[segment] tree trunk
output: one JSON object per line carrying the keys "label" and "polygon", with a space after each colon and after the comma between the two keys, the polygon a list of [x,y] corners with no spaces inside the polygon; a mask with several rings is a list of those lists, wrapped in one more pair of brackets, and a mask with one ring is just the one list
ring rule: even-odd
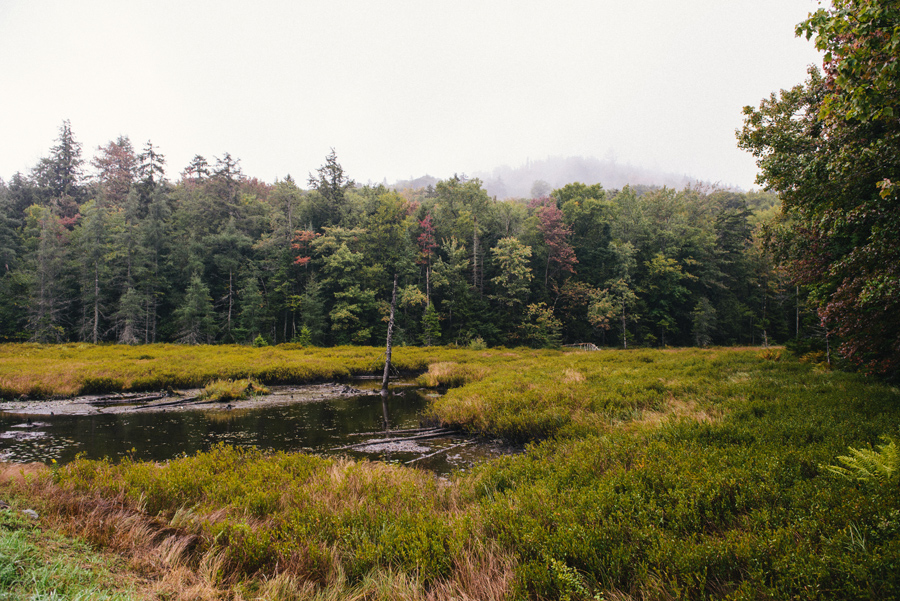
{"label": "tree trunk", "polygon": [[386,358],[382,382],[381,395],[386,398],[388,391],[388,383],[391,363],[392,341],[397,293],[398,274],[395,274],[393,288],[390,314],[387,333],[386,350]]}
{"label": "tree trunk", "polygon": [[229,336],[232,329],[232,321],[233,299],[233,270],[229,269],[228,299],[227,329]]}
{"label": "tree trunk", "polygon": [[478,245],[477,222],[477,218],[473,218],[473,287],[477,289],[478,287]]}
{"label": "tree trunk", "polygon": [[93,320],[93,343],[97,344],[98,340],[99,318],[99,266],[95,261],[95,278],[94,287]]}
{"label": "tree trunk", "polygon": [[430,282],[430,274],[431,270],[430,259],[430,254],[427,258],[426,273],[426,307],[430,305],[430,295],[431,291]]}

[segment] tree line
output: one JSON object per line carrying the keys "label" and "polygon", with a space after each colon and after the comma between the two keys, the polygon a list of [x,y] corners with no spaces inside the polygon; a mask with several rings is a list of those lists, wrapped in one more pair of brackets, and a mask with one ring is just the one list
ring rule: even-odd
{"label": "tree line", "polygon": [[680,190],[639,186],[610,190],[574,182],[538,198],[498,200],[489,196],[479,180],[458,175],[422,189],[393,190],[381,185],[357,185],[344,171],[333,150],[303,186],[289,176],[270,184],[244,174],[237,159],[228,154],[211,162],[198,154],[176,178],[167,173],[165,157],[150,141],[139,150],[124,136],[98,148],[87,165],[68,121],[48,154],[31,171],[0,182],[0,337],[8,341],[154,343],[222,343],[383,344],[394,275],[399,277],[396,344],[464,344],[553,346],[584,341],[606,346],[723,345],[783,342],[810,331],[804,293],[791,283],[762,243],[762,224],[772,220],[780,204],[774,193],[721,190],[697,185]]}

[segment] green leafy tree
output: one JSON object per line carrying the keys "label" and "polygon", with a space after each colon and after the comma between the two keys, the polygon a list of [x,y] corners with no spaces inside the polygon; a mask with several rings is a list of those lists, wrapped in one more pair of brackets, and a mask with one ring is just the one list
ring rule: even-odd
{"label": "green leafy tree", "polygon": [[491,297],[510,311],[515,312],[517,308],[521,309],[527,299],[530,283],[533,277],[529,263],[531,255],[531,248],[523,244],[516,238],[509,237],[501,239],[491,251],[495,262],[499,269],[499,274],[491,280],[496,291]]}
{"label": "green leafy tree", "polygon": [[146,276],[139,282],[145,309],[144,343],[157,341],[157,330],[159,318],[159,308],[169,286],[164,270],[169,249],[171,233],[171,210],[167,198],[161,186],[155,188],[151,194],[146,218],[141,221],[139,228],[139,234],[146,253]]}
{"label": "green leafy tree", "polygon": [[267,315],[266,300],[260,289],[258,277],[254,274],[248,273],[243,278],[237,293],[238,303],[238,319],[239,327],[234,330],[233,335],[236,340],[250,341],[256,338],[266,329]]}
{"label": "green leafy tree", "polygon": [[805,35],[808,40],[814,36],[816,47],[824,53],[824,63],[830,89],[819,107],[819,116],[824,119],[868,121],[896,121],[900,116],[898,101],[900,94],[900,8],[893,0],[833,0],[831,9],[820,8],[797,27],[797,35]]}
{"label": "green leafy tree", "polygon": [[[347,240],[342,240],[331,253],[324,257],[322,271],[325,276],[323,284],[333,295],[334,303],[329,313],[333,341],[338,344],[367,343],[371,341],[376,303],[374,290],[366,286],[365,259],[363,253],[350,250]],[[316,241],[320,248],[334,247],[345,232],[332,231],[331,235],[326,235]]]}
{"label": "green leafy tree", "polygon": [[308,335],[311,344],[318,344],[323,341],[326,329],[325,306],[321,287],[315,277],[310,277],[299,300],[299,306],[303,329]]}
{"label": "green leafy tree", "polygon": [[643,288],[646,306],[646,317],[654,326],[660,337],[660,344],[665,347],[667,334],[678,332],[678,324],[677,317],[684,314],[684,306],[691,293],[685,284],[696,277],[684,272],[677,260],[665,256],[661,253],[657,253],[646,265],[647,274]]}
{"label": "green leafy tree", "polygon": [[558,348],[561,343],[562,322],[554,315],[552,308],[543,303],[528,304],[525,310],[524,319],[518,328],[521,339],[530,345],[539,348]]}
{"label": "green leafy tree", "polygon": [[[806,83],[764,100],[758,109],[745,107],[745,125],[738,135],[740,146],[754,154],[761,171],[758,181],[780,193],[784,205],[780,227],[769,231],[779,259],[787,261],[796,282],[808,287],[810,301],[816,306],[827,328],[841,338],[840,353],[868,371],[889,374],[900,370],[900,247],[896,243],[896,232],[900,230],[900,197],[893,184],[900,176],[900,122],[888,108],[900,101],[893,97],[870,96],[858,83],[873,74],[866,67],[855,67],[856,43],[866,46],[870,35],[896,38],[896,22],[874,20],[860,24],[850,9],[858,5],[863,14],[871,16],[870,8],[882,7],[885,16],[897,13],[888,3],[874,2],[864,8],[860,2],[838,3],[834,11],[821,12],[802,26],[819,33],[820,43],[842,49],[840,54],[832,50],[826,78],[813,68]],[[884,65],[888,74],[894,70],[895,61]],[[880,75],[868,82],[879,86]],[[859,80],[840,74],[847,70]]]}
{"label": "green leafy tree", "polygon": [[220,281],[218,299],[223,311],[223,336],[225,341],[232,341],[235,315],[236,295],[239,273],[246,259],[252,244],[251,238],[238,230],[233,216],[218,233],[204,239],[204,244],[212,255],[212,263],[216,270],[216,278]]}
{"label": "green leafy tree", "polygon": [[34,170],[32,176],[40,191],[41,204],[52,206],[57,215],[63,218],[74,218],[77,214],[78,208],[86,199],[86,191],[83,185],[83,171],[82,146],[74,137],[69,119],[60,126],[57,144],[50,148],[50,157],[42,158]]}
{"label": "green leafy tree", "polygon": [[[81,291],[82,311],[80,337],[95,344],[99,342],[106,329],[103,324],[112,285],[114,249],[114,241],[116,233],[115,218],[104,205],[92,199],[82,207],[83,217],[79,226],[74,233],[74,249],[81,258],[79,279]],[[135,340],[130,339],[125,341],[132,344]]]}

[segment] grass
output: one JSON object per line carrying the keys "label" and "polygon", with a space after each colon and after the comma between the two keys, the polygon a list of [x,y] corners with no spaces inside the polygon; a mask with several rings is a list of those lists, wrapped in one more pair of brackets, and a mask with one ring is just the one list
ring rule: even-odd
{"label": "grass", "polygon": [[74,601],[130,601],[142,597],[139,579],[133,574],[122,575],[121,569],[112,558],[99,554],[82,541],[64,536],[56,532],[43,530],[36,521],[21,512],[14,501],[14,507],[0,510],[0,600],[30,600],[37,601],[63,599]]}
{"label": "grass", "polygon": [[269,389],[250,378],[235,380],[215,380],[207,384],[201,392],[201,398],[211,401],[218,402],[225,402],[233,400],[241,400],[250,398],[256,396],[269,394]]}
{"label": "grass", "polygon": [[[33,398],[67,397],[84,394],[152,390],[171,388],[201,388],[216,380],[239,380],[251,378],[264,384],[296,384],[325,381],[340,381],[355,375],[380,373],[384,363],[384,349],[371,347],[316,348],[290,344],[259,348],[238,345],[194,346],[159,344],[142,346],[73,344],[48,345],[30,344],[0,344],[0,398],[15,398],[24,395]],[[491,351],[452,351],[442,348],[397,347],[393,350],[392,363],[397,370],[416,373],[424,372],[430,364],[452,356],[456,362],[467,362],[491,355]]]}
{"label": "grass", "polygon": [[[525,454],[497,459],[444,483],[425,472],[384,464],[222,447],[162,464],[78,461],[8,488],[17,494],[45,500],[57,525],[97,546],[122,554],[151,578],[158,594],[174,599],[521,599],[863,599],[900,597],[900,500],[894,479],[845,480],[827,469],[852,448],[865,448],[885,435],[896,437],[900,423],[900,390],[850,374],[826,371],[781,352],[731,349],[581,353],[516,349],[396,349],[406,369],[430,367],[419,381],[434,387],[457,386],[435,402],[434,413],[444,423],[488,435],[530,441]],[[297,356],[323,361],[346,354],[350,372],[373,360],[375,350],[326,349]]]}

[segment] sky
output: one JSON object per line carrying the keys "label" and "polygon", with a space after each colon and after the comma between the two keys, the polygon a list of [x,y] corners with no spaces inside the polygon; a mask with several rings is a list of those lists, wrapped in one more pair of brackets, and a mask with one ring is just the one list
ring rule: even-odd
{"label": "sky", "polygon": [[150,139],[166,157],[168,178],[175,180],[196,153],[212,162],[227,152],[239,159],[244,173],[270,183],[291,174],[302,186],[333,147],[346,173],[358,182],[391,182],[427,174],[441,178],[556,156],[594,156],[750,190],[757,172],[753,158],[736,147],[735,132],[743,123],[742,108],[804,81],[808,65],[822,62],[812,42],[794,36],[794,26],[820,5],[814,0],[253,0],[150,0],[0,0],[0,179],[31,170],[55,142],[62,121],[68,119],[88,161],[99,147],[125,134],[138,149]]}

